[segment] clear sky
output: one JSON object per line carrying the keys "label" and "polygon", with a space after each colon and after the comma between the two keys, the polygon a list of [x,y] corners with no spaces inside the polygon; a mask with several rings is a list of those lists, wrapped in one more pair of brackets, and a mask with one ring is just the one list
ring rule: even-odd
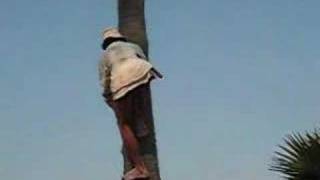
{"label": "clear sky", "polygon": [[[146,2],[146,9],[152,63],[165,75],[165,80],[153,82],[154,111],[156,123],[161,172],[164,180],[215,180],[269,180],[280,179],[277,174],[267,171],[273,152],[286,134],[296,131],[303,132],[319,126],[320,90],[319,78],[320,74],[320,22],[320,2],[315,0],[265,0],[187,0],[181,1],[163,0]],[[106,108],[100,95],[97,72],[97,63],[101,53],[100,45],[101,41],[100,33],[105,27],[117,24],[116,0],[31,0],[27,1],[9,0],[2,0],[0,4],[0,148],[0,180],[112,180],[119,179],[122,171],[121,142],[112,112]]]}

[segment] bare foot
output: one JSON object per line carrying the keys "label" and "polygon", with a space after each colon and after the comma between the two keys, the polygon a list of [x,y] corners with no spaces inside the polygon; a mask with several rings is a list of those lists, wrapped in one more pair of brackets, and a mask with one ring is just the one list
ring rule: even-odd
{"label": "bare foot", "polygon": [[128,172],[123,176],[123,180],[129,180],[148,179],[149,177],[149,172],[148,174],[147,170],[140,171],[136,168],[134,168]]}

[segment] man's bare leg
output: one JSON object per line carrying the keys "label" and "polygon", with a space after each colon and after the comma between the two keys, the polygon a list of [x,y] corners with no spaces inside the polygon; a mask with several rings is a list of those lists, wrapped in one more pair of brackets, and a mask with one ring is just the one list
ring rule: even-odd
{"label": "man's bare leg", "polygon": [[118,121],[118,125],[122,140],[129,158],[134,168],[128,172],[123,176],[124,180],[146,179],[149,177],[149,173],[146,167],[140,154],[139,143],[133,130],[131,126],[135,124],[133,119],[134,113],[134,93],[130,93],[124,97],[116,101],[111,100],[107,101],[109,105],[114,111]]}
{"label": "man's bare leg", "polygon": [[125,175],[124,178],[126,180],[132,180],[140,178],[148,178],[149,174],[147,168],[146,168],[142,158],[139,151],[139,145],[137,140],[133,133],[133,132],[127,124],[121,124],[119,127],[122,138],[128,154],[129,159],[132,161],[134,168]]}

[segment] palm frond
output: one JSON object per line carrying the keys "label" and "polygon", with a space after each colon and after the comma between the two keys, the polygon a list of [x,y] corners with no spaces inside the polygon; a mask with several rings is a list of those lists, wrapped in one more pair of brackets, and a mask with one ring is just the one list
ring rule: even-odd
{"label": "palm frond", "polygon": [[320,134],[319,130],[315,130],[314,132],[310,133],[307,132],[303,135],[296,133],[287,136],[284,140],[284,145],[279,145],[280,151],[276,151],[273,159],[273,163],[270,168],[270,170],[281,173],[285,179],[292,180],[320,180]]}

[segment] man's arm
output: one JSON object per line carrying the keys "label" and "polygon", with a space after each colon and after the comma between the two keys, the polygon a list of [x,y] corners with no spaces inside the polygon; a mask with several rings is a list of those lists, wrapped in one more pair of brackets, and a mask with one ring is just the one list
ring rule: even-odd
{"label": "man's arm", "polygon": [[112,94],[110,89],[111,77],[111,68],[108,62],[108,57],[104,54],[99,64],[99,77],[100,83],[103,89],[103,94],[102,92],[103,98],[104,96],[106,100],[109,99],[110,99],[111,95]]}
{"label": "man's arm", "polygon": [[144,53],[140,46],[139,46],[135,44],[131,43],[132,47],[135,51],[138,58],[139,58],[147,60],[147,58]]}
{"label": "man's arm", "polygon": [[[140,46],[136,45],[137,44],[132,44],[134,49],[135,49],[137,57],[143,59],[147,60],[147,59],[143,51]],[[152,66],[151,72],[155,74],[154,75],[162,79],[163,77],[163,76],[158,70],[153,67]]]}

